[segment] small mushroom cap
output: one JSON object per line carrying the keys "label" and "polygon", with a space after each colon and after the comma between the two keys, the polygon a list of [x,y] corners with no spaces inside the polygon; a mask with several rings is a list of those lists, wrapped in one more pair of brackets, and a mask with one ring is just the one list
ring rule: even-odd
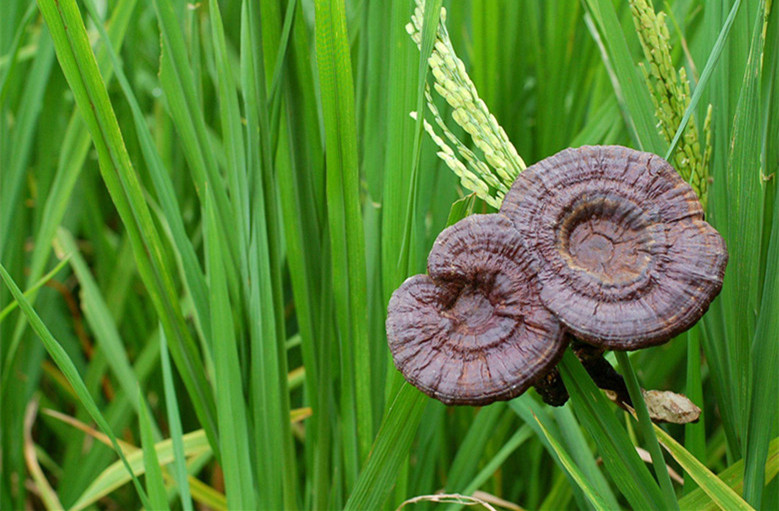
{"label": "small mushroom cap", "polygon": [[537,271],[542,301],[576,336],[591,343],[617,350],[631,350],[662,343],[691,327],[706,311],[711,301],[720,291],[728,256],[722,237],[704,220],[701,206],[693,190],[666,161],[655,155],[618,146],[586,147],[567,149],[528,168],[519,176],[505,198],[500,211],[510,218],[527,246]]}
{"label": "small mushroom cap", "polygon": [[386,325],[389,344],[395,364],[407,380],[425,393],[447,404],[485,405],[495,401],[511,399],[523,392],[558,362],[566,346],[559,322],[541,303],[519,235],[505,217],[496,214],[471,216],[444,230],[437,239],[428,259],[429,275],[416,275],[405,281],[390,298]]}

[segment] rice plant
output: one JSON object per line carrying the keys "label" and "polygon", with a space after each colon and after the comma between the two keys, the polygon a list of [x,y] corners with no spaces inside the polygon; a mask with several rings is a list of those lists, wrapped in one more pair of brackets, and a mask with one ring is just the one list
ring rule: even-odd
{"label": "rice plant", "polygon": [[[344,1],[2,0],[0,18],[0,509],[451,509],[778,509],[779,503],[779,211],[776,202],[779,143],[779,20],[773,0],[592,0]],[[731,256],[722,291],[699,324],[663,346],[605,356],[633,387],[682,393],[703,410],[697,423],[651,424],[639,398],[636,419],[601,392],[569,349],[558,366],[571,398],[562,408],[545,405],[535,391],[482,407],[447,407],[408,384],[392,363],[385,328],[389,298],[408,276],[425,272],[427,256],[440,231],[469,214],[494,212],[523,169],[569,146],[618,144],[660,155],[673,164],[706,205],[706,219],[724,236]]]}

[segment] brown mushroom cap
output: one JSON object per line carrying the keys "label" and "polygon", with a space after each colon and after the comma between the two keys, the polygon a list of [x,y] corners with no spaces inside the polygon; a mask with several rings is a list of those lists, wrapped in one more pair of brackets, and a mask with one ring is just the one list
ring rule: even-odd
{"label": "brown mushroom cap", "polygon": [[701,206],[693,190],[666,161],[655,155],[618,146],[567,149],[528,168],[519,176],[506,196],[501,209],[519,231],[536,265],[543,303],[579,338],[611,349],[631,350],[661,343],[691,327],[706,311],[711,301],[720,291],[728,256],[722,237],[704,220]]}
{"label": "brown mushroom cap", "polygon": [[510,221],[500,214],[471,216],[444,230],[438,237],[428,259],[428,275],[417,275],[406,280],[395,292],[390,300],[386,325],[389,344],[395,364],[407,380],[425,393],[447,404],[485,405],[494,401],[511,399],[523,392],[558,362],[566,346],[561,325],[541,303],[518,232],[513,229]]}

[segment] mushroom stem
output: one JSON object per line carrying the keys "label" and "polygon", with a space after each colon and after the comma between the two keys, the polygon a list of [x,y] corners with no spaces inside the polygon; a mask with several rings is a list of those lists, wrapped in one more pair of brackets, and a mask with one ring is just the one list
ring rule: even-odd
{"label": "mushroom stem", "polygon": [[632,407],[632,402],[625,382],[623,378],[611,365],[604,357],[605,349],[593,346],[575,339],[572,343],[572,348],[586,370],[597,386],[602,389],[613,392],[615,396],[612,400],[619,406],[627,410],[626,405]]}
{"label": "mushroom stem", "polygon": [[[593,346],[575,339],[571,344],[571,348],[597,386],[602,389],[613,393],[613,400],[617,405],[626,410],[633,405],[628,390],[622,377],[603,356],[605,349]],[[534,387],[545,403],[554,406],[562,406],[567,402],[569,395],[556,366],[550,371],[539,378]]]}

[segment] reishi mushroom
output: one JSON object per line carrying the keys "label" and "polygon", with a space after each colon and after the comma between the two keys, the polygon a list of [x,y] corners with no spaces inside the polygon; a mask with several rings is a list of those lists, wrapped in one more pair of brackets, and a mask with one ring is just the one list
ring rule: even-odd
{"label": "reishi mushroom", "polygon": [[425,393],[447,404],[481,405],[518,396],[533,384],[545,402],[558,406],[567,401],[567,392],[554,367],[573,338],[574,350],[598,386],[613,391],[620,406],[631,403],[623,381],[603,357],[603,349],[632,350],[659,344],[690,328],[703,315],[721,288],[728,257],[726,245],[716,230],[703,220],[703,210],[693,190],[666,161],[655,155],[618,146],[587,146],[576,149],[567,149],[524,170],[514,182],[497,214],[469,216],[440,233],[428,257],[428,275],[415,275],[404,282],[391,296],[386,324],[389,346],[396,366],[407,380]]}
{"label": "reishi mushroom", "polygon": [[558,362],[566,346],[559,321],[541,303],[519,234],[502,214],[470,216],[443,231],[438,237],[428,257],[428,275],[416,275],[406,280],[393,294],[389,303],[386,327],[390,349],[396,366],[408,381],[427,394],[447,404],[481,405],[513,398],[523,392]]}
{"label": "reishi mushroom", "polygon": [[537,271],[542,301],[576,337],[596,345],[618,350],[632,350],[662,343],[691,327],[706,311],[710,303],[720,290],[728,257],[724,241],[714,228],[704,221],[702,208],[693,190],[665,160],[653,154],[616,146],[587,146],[576,149],[567,149],[528,168],[517,177],[499,211],[509,217],[527,247]]}

